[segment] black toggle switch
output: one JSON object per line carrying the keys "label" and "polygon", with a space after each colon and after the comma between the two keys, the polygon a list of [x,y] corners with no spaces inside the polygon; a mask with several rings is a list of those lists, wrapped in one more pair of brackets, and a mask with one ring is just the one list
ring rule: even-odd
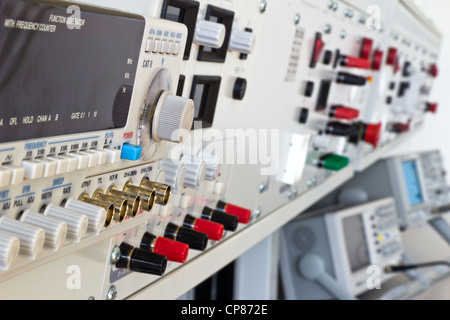
{"label": "black toggle switch", "polygon": [[168,223],[168,224],[164,233],[164,237],[184,243],[188,245],[191,249],[203,251],[206,249],[208,242],[208,235],[185,227],[181,227],[173,223]]}
{"label": "black toggle switch", "polygon": [[167,266],[167,257],[147,250],[143,250],[132,246],[124,242],[120,246],[120,256],[119,260],[115,264],[117,268],[128,269],[135,272],[162,276],[164,274]]}

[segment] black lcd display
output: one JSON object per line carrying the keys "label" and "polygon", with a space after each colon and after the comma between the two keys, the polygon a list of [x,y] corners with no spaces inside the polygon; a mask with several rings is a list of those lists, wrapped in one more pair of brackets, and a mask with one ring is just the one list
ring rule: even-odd
{"label": "black lcd display", "polygon": [[82,8],[77,13],[77,7],[67,10],[68,5],[59,7],[42,1],[2,0],[0,4],[0,142],[30,139],[124,127],[127,120],[145,26],[145,21],[142,17],[108,11],[95,13],[92,8]]}

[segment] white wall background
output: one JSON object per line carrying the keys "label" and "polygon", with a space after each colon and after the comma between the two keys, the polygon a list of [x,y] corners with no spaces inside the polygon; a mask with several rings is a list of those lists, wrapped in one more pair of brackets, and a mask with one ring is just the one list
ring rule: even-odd
{"label": "white wall background", "polygon": [[[428,115],[424,129],[413,137],[410,141],[405,142],[393,150],[392,154],[402,154],[416,151],[440,149],[445,160],[446,169],[450,174],[450,58],[450,0],[415,0],[416,3],[437,27],[442,32],[443,38],[443,43],[440,56],[439,75],[432,93],[431,100],[439,103],[439,110],[437,115]],[[405,233],[404,241],[406,250],[416,262],[421,262],[444,259],[450,259],[450,246],[446,243],[427,225],[423,225],[416,228]],[[422,299],[450,299],[450,278],[433,287],[433,289],[418,298]]]}

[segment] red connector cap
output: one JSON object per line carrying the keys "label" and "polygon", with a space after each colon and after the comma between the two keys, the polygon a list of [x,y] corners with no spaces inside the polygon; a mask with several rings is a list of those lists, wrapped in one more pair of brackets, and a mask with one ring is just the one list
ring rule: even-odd
{"label": "red connector cap", "polygon": [[336,118],[338,119],[353,120],[358,118],[360,113],[359,110],[348,107],[342,106],[332,106],[330,112],[330,117]]}
{"label": "red connector cap", "polygon": [[369,69],[371,68],[371,64],[370,60],[358,58],[357,57],[341,56],[341,66],[349,67],[354,68],[365,69]]}
{"label": "red connector cap", "polygon": [[427,105],[426,111],[429,112],[436,114],[438,109],[438,103],[427,103],[426,107]]}
{"label": "red connector cap", "polygon": [[373,46],[373,40],[368,38],[363,38],[362,41],[360,53],[360,57],[361,59],[370,60],[371,55]]}
{"label": "red connector cap", "polygon": [[215,210],[223,212],[232,215],[236,216],[239,218],[239,222],[244,224],[248,224],[249,223],[251,219],[252,211],[248,209],[237,206],[232,204],[226,203],[222,201],[219,201]]}
{"label": "red connector cap", "polygon": [[380,123],[376,124],[367,124],[366,127],[364,135],[364,141],[372,145],[376,148],[378,145],[380,139],[381,133],[382,125],[383,124]]}
{"label": "red connector cap", "polygon": [[387,57],[386,64],[389,65],[394,66],[395,63],[397,59],[397,49],[395,48],[389,48]]}
{"label": "red connector cap", "polygon": [[381,69],[383,61],[384,52],[380,50],[376,50],[373,57],[372,65],[372,69],[376,71],[382,70]]}
{"label": "red connector cap", "polygon": [[188,257],[189,250],[189,246],[187,244],[183,243],[177,241],[162,237],[158,237],[155,242],[153,251],[161,255],[166,256],[168,260],[181,263],[185,263]]}
{"label": "red connector cap", "polygon": [[219,241],[222,239],[224,232],[224,226],[221,224],[203,219],[199,218],[195,221],[194,226],[194,230],[208,235],[209,240]]}
{"label": "red connector cap", "polygon": [[432,64],[430,67],[428,73],[429,71],[430,76],[431,76],[435,78],[438,76],[439,72],[439,70],[437,64]]}

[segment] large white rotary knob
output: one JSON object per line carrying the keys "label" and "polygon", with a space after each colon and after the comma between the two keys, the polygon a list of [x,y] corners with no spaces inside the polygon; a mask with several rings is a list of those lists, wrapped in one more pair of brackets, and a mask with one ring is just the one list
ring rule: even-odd
{"label": "large white rotary knob", "polygon": [[68,228],[67,237],[76,242],[79,242],[86,233],[88,226],[88,217],[84,214],[79,213],[51,204],[45,208],[44,215],[45,215],[61,220],[67,223]]}
{"label": "large white rotary knob", "polygon": [[60,249],[66,238],[67,234],[67,225],[65,222],[43,215],[44,214],[35,213],[30,210],[26,210],[21,216],[20,221],[38,227],[42,228],[45,232],[45,246],[49,247],[56,251]]}
{"label": "large white rotary knob", "polygon": [[216,22],[205,20],[199,20],[196,25],[194,36],[194,42],[199,45],[204,46],[215,48],[220,48],[223,44],[225,39],[226,33],[226,27],[222,24]]}
{"label": "large white rotary knob", "polygon": [[20,242],[20,253],[26,255],[32,259],[34,259],[41,251],[44,245],[45,241],[45,231],[41,228],[37,227],[12,219],[8,218],[4,216],[0,218],[0,232],[6,233],[13,236],[19,238]]}
{"label": "large white rotary knob", "polygon": [[99,234],[99,233],[107,223],[106,222],[107,216],[107,212],[104,208],[100,207],[81,201],[71,198],[66,201],[64,206],[66,209],[83,214],[85,214],[88,218],[88,226],[87,230],[95,234]]}
{"label": "large white rotary knob", "polygon": [[10,266],[14,263],[18,256],[20,248],[20,241],[18,237],[8,234],[0,232],[0,270],[8,270]]}
{"label": "large white rotary knob", "polygon": [[184,187],[199,188],[205,179],[207,168],[206,163],[202,159],[192,156],[185,156],[181,159],[183,163],[186,168],[186,175],[184,183]]}
{"label": "large white rotary knob", "polygon": [[251,54],[253,51],[255,44],[255,36],[253,33],[246,31],[234,29],[231,34],[229,46],[229,50],[230,49],[237,52],[245,54]]}
{"label": "large white rotary knob", "polygon": [[158,142],[162,140],[180,143],[184,142],[187,138],[191,130],[194,118],[195,108],[193,100],[171,95],[169,91],[162,92],[162,94],[157,104],[153,118],[152,127],[152,136],[155,141]]}
{"label": "large white rotary knob", "polygon": [[180,191],[184,184],[185,179],[186,175],[186,168],[183,163],[169,159],[165,159],[160,161],[159,165],[160,169],[164,171],[165,175],[165,184],[171,186],[172,192],[177,193]]}

